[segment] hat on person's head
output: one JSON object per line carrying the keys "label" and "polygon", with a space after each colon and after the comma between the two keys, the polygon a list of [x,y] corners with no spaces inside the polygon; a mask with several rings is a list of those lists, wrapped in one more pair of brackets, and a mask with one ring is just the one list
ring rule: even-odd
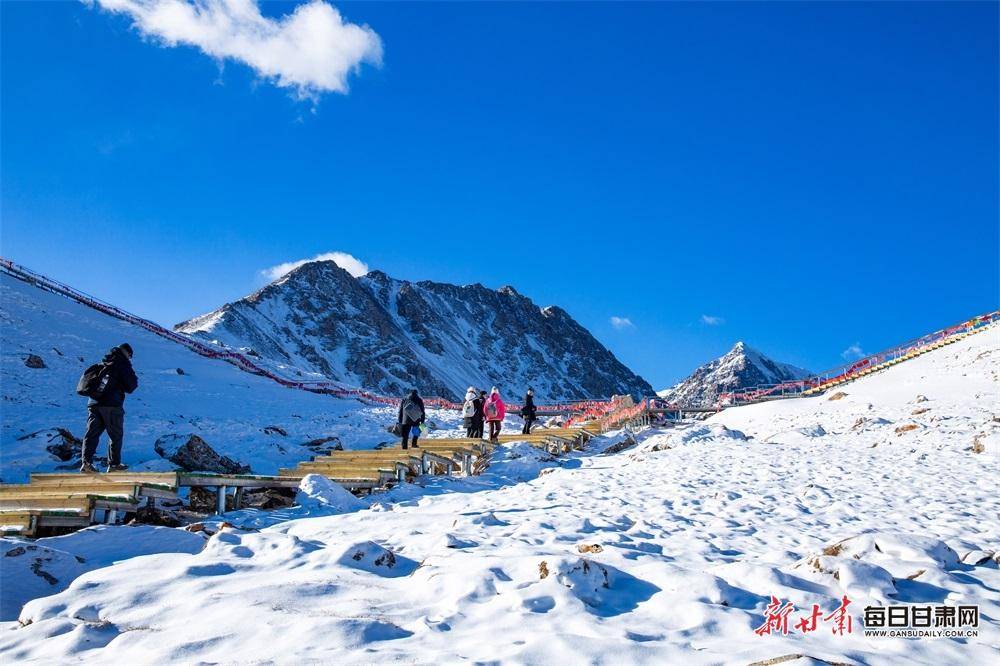
{"label": "hat on person's head", "polygon": [[499,394],[499,391],[497,387],[495,385],[491,390],[491,394]]}
{"label": "hat on person's head", "polygon": [[533,388],[529,387],[527,390],[528,395],[529,394],[533,394]]}
{"label": "hat on person's head", "polygon": [[471,386],[469,386],[467,390],[467,392],[475,392],[475,387]]}
{"label": "hat on person's head", "polygon": [[133,350],[131,346],[127,343],[123,343],[117,347],[126,354],[129,359],[131,359],[133,355]]}
{"label": "hat on person's head", "polygon": [[484,390],[480,390],[479,393],[482,396],[484,396],[488,393]]}

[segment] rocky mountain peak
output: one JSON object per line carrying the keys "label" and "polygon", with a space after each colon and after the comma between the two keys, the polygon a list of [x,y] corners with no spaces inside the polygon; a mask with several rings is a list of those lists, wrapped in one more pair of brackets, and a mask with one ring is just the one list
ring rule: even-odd
{"label": "rocky mountain peak", "polygon": [[563,400],[626,394],[651,394],[650,385],[623,365],[585,329],[557,306],[540,308],[509,285],[494,291],[480,284],[461,286],[427,281],[413,282],[395,279],[378,270],[356,279],[330,260],[306,263],[258,292],[207,314],[176,325],[176,330],[255,354],[281,372],[329,379],[394,395],[416,385],[425,394],[458,399],[469,385],[488,387],[497,384],[506,395],[518,395],[530,384],[540,400]]}
{"label": "rocky mountain peak", "polygon": [[806,377],[812,374],[807,370],[773,360],[740,340],[724,355],[698,368],[686,379],[674,386],[658,393],[661,397],[689,406],[713,406],[718,402],[719,394],[752,387],[778,383]]}

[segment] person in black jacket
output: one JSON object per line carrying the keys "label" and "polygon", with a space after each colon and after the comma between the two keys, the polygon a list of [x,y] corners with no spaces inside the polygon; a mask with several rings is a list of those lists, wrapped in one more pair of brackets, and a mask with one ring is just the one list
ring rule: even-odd
{"label": "person in black jacket", "polygon": [[398,414],[398,422],[401,426],[402,448],[407,450],[410,433],[416,427],[415,433],[412,438],[412,448],[418,448],[419,426],[424,423],[426,417],[424,404],[416,389],[412,389],[409,394],[401,401]]}
{"label": "person in black jacket", "polygon": [[521,415],[524,420],[524,426],[521,434],[530,434],[530,430],[537,417],[537,408],[533,401],[533,389],[529,388],[526,393],[525,400],[521,410]]}
{"label": "person in black jacket", "polygon": [[479,391],[479,397],[474,400],[475,410],[472,419],[472,430],[471,437],[476,438],[482,438],[484,433],[485,417],[484,407],[486,400],[486,391]]}
{"label": "person in black jacket", "polygon": [[131,363],[132,349],[129,344],[124,343],[111,349],[102,361],[105,366],[102,376],[102,389],[99,397],[88,400],[88,416],[86,433],[83,440],[81,472],[94,473],[93,458],[102,433],[106,430],[109,437],[108,472],[126,470],[127,466],[122,464],[121,457],[124,429],[124,408],[125,394],[134,392],[139,384]]}

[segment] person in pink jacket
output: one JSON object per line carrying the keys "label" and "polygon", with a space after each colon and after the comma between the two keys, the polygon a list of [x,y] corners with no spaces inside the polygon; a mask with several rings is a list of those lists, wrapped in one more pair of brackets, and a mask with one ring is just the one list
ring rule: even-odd
{"label": "person in pink jacket", "polygon": [[502,422],[506,414],[506,410],[505,405],[500,396],[497,387],[493,387],[489,397],[485,403],[483,409],[487,423],[489,424],[489,438],[491,442],[496,443],[502,426]]}

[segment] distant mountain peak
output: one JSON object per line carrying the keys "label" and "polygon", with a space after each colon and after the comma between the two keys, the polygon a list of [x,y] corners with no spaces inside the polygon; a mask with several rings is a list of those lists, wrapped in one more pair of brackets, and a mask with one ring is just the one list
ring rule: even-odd
{"label": "distant mountain peak", "polygon": [[768,385],[802,378],[812,375],[810,371],[773,360],[742,341],[738,341],[726,354],[698,368],[686,379],[674,386],[658,393],[661,397],[689,406],[714,406],[718,401],[719,394],[757,386]]}
{"label": "distant mountain peak", "polygon": [[480,285],[461,286],[429,281],[413,282],[395,279],[378,270],[356,278],[330,260],[305,263],[252,295],[177,325],[176,330],[234,348],[253,352],[280,372],[325,378],[394,395],[416,385],[424,394],[455,398],[462,396],[467,386],[500,386],[506,396],[518,396],[530,385],[540,400],[559,400],[609,396],[615,394],[650,394],[653,388],[628,368],[562,309],[552,306],[541,308],[507,284],[496,291]]}

